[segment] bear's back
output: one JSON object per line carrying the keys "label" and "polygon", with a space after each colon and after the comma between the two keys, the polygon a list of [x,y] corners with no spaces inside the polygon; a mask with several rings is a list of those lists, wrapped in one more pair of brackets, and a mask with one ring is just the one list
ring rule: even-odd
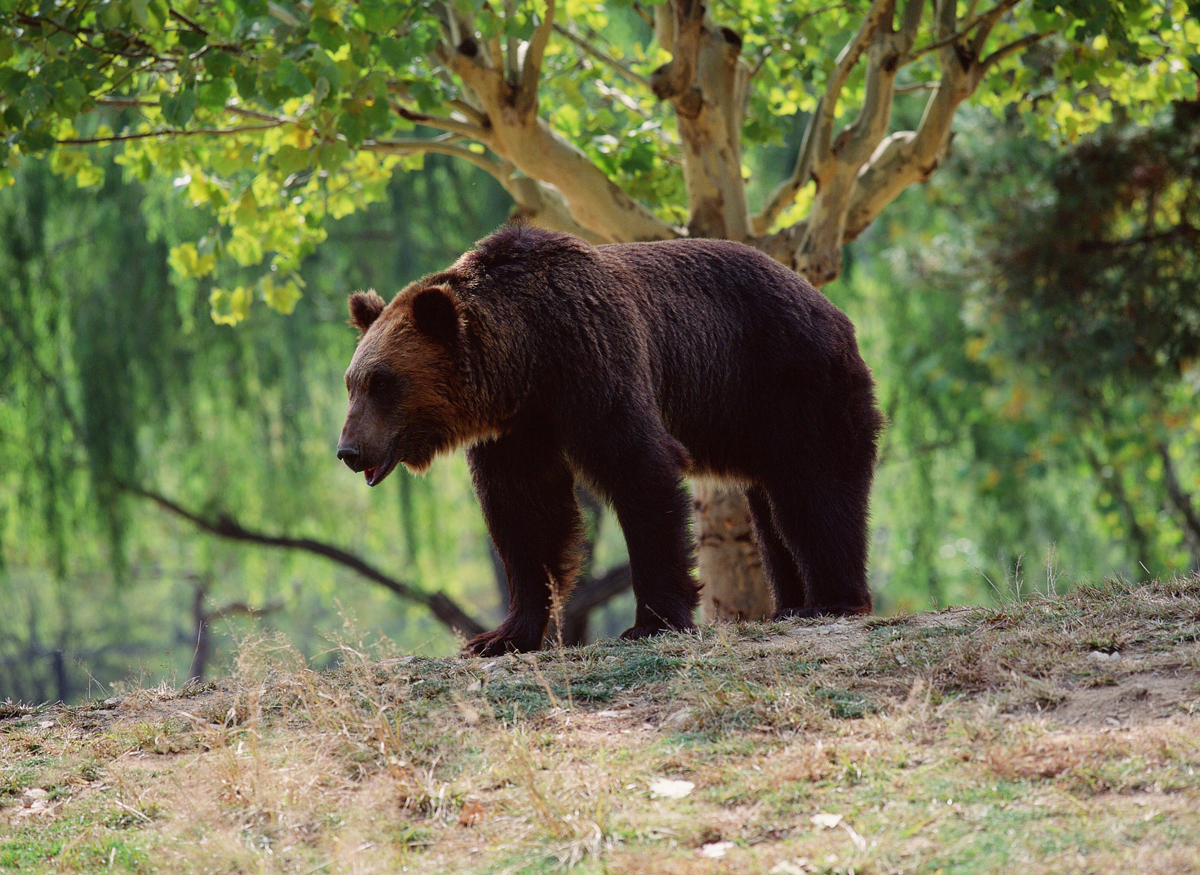
{"label": "bear's back", "polygon": [[819,429],[854,440],[843,420],[848,409],[872,403],[870,372],[860,358],[851,321],[804,279],[753,248],[730,241],[698,239],[593,246],[578,237],[524,226],[509,226],[482,241],[448,272],[463,298],[488,325],[489,353],[474,369],[497,397],[517,397],[572,421],[604,418],[618,405],[654,404],[667,428],[691,453],[696,469],[735,474],[748,470],[743,449],[751,445],[787,447],[817,439],[806,433]]}

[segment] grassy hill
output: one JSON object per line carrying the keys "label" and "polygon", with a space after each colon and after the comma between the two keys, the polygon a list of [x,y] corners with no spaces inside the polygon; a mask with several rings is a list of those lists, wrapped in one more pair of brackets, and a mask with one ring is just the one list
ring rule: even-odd
{"label": "grassy hill", "polygon": [[1078,588],[1066,596],[1024,598],[1001,607],[860,620],[707,627],[697,634],[485,660],[427,659],[372,653],[357,644],[343,644],[341,670],[317,673],[300,664],[286,644],[265,639],[245,646],[234,678],[203,687],[143,690],[80,707],[0,705],[0,872],[522,873],[1101,872],[1200,872],[1200,578],[1167,582]]}

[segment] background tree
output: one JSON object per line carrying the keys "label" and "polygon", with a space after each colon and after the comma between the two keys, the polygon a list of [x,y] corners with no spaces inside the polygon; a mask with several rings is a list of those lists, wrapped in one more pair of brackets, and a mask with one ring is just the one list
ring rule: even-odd
{"label": "background tree", "polygon": [[1014,359],[1024,364],[1073,419],[1086,425],[1079,452],[1101,484],[1105,503],[1116,512],[1141,566],[1160,570],[1181,547],[1191,556],[1181,564],[1200,563],[1200,520],[1193,496],[1179,476],[1181,462],[1193,482],[1200,423],[1195,418],[1195,399],[1200,380],[1200,132],[1200,101],[1179,101],[1154,126],[1115,125],[1074,145],[1053,165],[1048,196],[1019,206],[1017,220],[998,231],[990,251],[996,281],[978,298],[998,324],[982,354]]}
{"label": "background tree", "polygon": [[[178,279],[218,276],[210,296],[214,318],[231,323],[243,319],[256,296],[283,312],[294,307],[303,289],[300,260],[325,238],[327,218],[345,215],[382,196],[387,179],[433,153],[453,155],[493,175],[529,219],[599,240],[657,239],[685,234],[744,239],[823,285],[842,272],[842,245],[858,236],[904,188],[928,178],[945,158],[957,108],[973,96],[991,108],[1021,111],[1043,133],[1068,141],[1110,117],[1115,104],[1136,119],[1195,85],[1185,59],[1200,41],[1200,26],[1181,3],[1120,4],[1007,0],[985,7],[948,1],[823,5],[748,2],[717,13],[692,0],[643,5],[420,2],[209,3],[132,0],[102,4],[8,3],[0,4],[0,108],[8,131],[0,148],[10,168],[28,155],[51,149],[58,169],[92,185],[101,173],[79,146],[119,142],[122,162],[135,177],[172,173],[178,189],[212,218],[200,236],[173,247],[171,264]],[[744,554],[737,536],[741,510],[723,511],[723,496],[699,493],[702,577],[708,555]],[[775,142],[797,121],[805,131],[774,187],[746,179],[746,145]],[[709,578],[708,591],[736,610],[736,597]],[[921,105],[919,114],[893,111],[910,101]],[[912,115],[911,127],[896,127],[894,118]]]}
{"label": "background tree", "polygon": [[880,317],[862,321],[881,385],[881,398],[893,421],[878,474],[876,570],[902,605],[920,606],[923,587],[938,605],[971,599],[972,580],[984,576],[999,593],[1030,587],[1060,587],[1082,576],[1168,576],[1195,564],[1195,494],[1200,485],[1200,421],[1195,416],[1196,250],[1186,242],[1197,225],[1195,103],[1182,101],[1147,125],[1112,124],[1063,151],[1019,135],[1017,124],[967,110],[956,152],[919,199],[904,195],[860,247],[846,287],[854,311]]}
{"label": "background tree", "polygon": [[[330,451],[343,401],[339,381],[354,334],[344,326],[344,288],[391,277],[400,251],[416,265],[439,266],[458,248],[454,214],[422,215],[417,229],[407,204],[461,183],[450,161],[390,185],[389,202],[330,226],[330,241],[302,267],[306,281],[329,291],[305,297],[287,319],[249,320],[235,330],[212,322],[202,280],[171,288],[168,243],[197,232],[194,213],[172,196],[171,179],[126,183],[112,164],[103,184],[85,192],[34,157],[17,168],[17,185],[0,190],[0,596],[8,609],[0,617],[0,696],[39,701],[101,692],[117,677],[186,678],[190,660],[198,673],[209,631],[221,660],[232,631],[248,624],[230,618],[283,606],[265,619],[318,661],[341,611],[366,615],[387,635],[407,628],[406,647],[453,648],[453,636],[429,621],[447,591],[457,600],[478,580],[486,597],[493,588],[482,548],[486,538],[466,486],[454,490],[456,472],[406,481],[374,515],[335,476]],[[281,551],[246,550],[235,545],[256,534],[273,546],[323,547],[340,565]],[[207,538],[189,522],[140,497],[148,487],[224,536]],[[498,222],[507,208],[503,191],[477,189],[476,209]],[[390,588],[380,597],[362,575]],[[366,555],[375,567],[348,571]]]}

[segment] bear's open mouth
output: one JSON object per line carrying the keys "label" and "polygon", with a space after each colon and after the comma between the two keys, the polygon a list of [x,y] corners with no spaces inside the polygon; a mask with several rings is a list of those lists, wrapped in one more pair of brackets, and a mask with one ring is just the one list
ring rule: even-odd
{"label": "bear's open mouth", "polygon": [[364,469],[364,475],[367,485],[373,487],[377,485],[385,479],[395,466],[395,447],[393,446],[389,451],[389,453],[384,462],[379,465]]}

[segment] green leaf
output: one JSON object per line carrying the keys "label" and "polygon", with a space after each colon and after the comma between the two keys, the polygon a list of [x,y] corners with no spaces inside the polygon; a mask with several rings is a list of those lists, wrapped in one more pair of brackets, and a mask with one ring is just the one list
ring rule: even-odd
{"label": "green leaf", "polygon": [[324,49],[329,52],[335,52],[346,44],[346,32],[340,25],[324,18],[314,18],[310,27],[310,36]]}
{"label": "green leaf", "polygon": [[165,121],[174,128],[183,128],[191,120],[197,106],[198,100],[195,90],[190,89],[176,95],[165,94],[160,100],[160,107]]}
{"label": "green leaf", "polygon": [[382,60],[388,65],[397,69],[404,69],[410,59],[412,50],[409,44],[393,38],[381,38],[375,41],[375,46],[379,53]]}
{"label": "green leaf", "polygon": [[234,9],[239,9],[246,19],[266,18],[269,12],[269,5],[267,0],[235,0],[227,4]]}
{"label": "green leaf", "polygon": [[391,109],[384,95],[378,95],[373,100],[365,101],[363,105],[362,117],[369,131],[378,131],[385,130],[392,119]]}
{"label": "green leaf", "polygon": [[202,256],[198,252],[196,245],[192,243],[185,243],[171,249],[169,255],[169,263],[173,270],[183,278],[194,278],[204,276],[213,272],[216,267],[216,259],[214,253],[208,253]]}
{"label": "green leaf", "polygon": [[364,67],[370,65],[370,51],[373,41],[373,35],[369,32],[354,30],[347,34],[347,41],[351,50],[351,60],[356,64]]}
{"label": "green leaf", "polygon": [[239,286],[231,292],[216,288],[211,294],[209,299],[212,319],[216,324],[236,325],[247,317],[251,300],[251,291],[243,286]]}
{"label": "green leaf", "polygon": [[316,104],[323,103],[331,94],[340,90],[343,82],[343,73],[335,61],[322,49],[318,47],[313,47],[312,55],[305,66],[308,70],[308,75],[313,83]]}
{"label": "green leaf", "polygon": [[339,117],[337,123],[338,132],[344,136],[354,147],[360,144],[367,134],[368,128],[362,112],[364,105],[363,101],[355,100],[344,100],[342,104],[342,113]]}
{"label": "green leaf", "polygon": [[41,152],[54,146],[55,139],[44,122],[34,122],[24,129],[17,140],[23,151],[31,153]]}
{"label": "green leaf", "polygon": [[206,45],[207,41],[205,35],[189,29],[181,31],[178,36],[179,43],[191,53],[196,52]]}
{"label": "green leaf", "polygon": [[404,5],[384,0],[361,0],[358,6],[359,11],[362,16],[366,29],[376,34],[382,34],[393,28],[401,19],[404,14]]}
{"label": "green leaf", "polygon": [[238,93],[243,99],[252,99],[258,96],[258,81],[259,75],[257,67],[250,62],[240,63],[233,67],[233,80],[237,87]]}
{"label": "green leaf", "polygon": [[318,76],[315,82],[313,91],[315,104],[320,105],[329,97],[331,90],[329,79],[324,76]]}
{"label": "green leaf", "polygon": [[281,146],[271,158],[271,162],[275,169],[284,175],[289,176],[311,166],[311,157],[308,152],[290,144],[286,144]]}
{"label": "green leaf", "polygon": [[259,206],[253,190],[247,190],[239,200],[235,211],[234,218],[237,223],[243,225],[250,225],[257,220],[259,213]]}
{"label": "green leaf", "polygon": [[80,166],[75,175],[76,184],[80,188],[92,188],[100,185],[104,182],[105,176],[104,168],[96,165],[89,160],[87,163]]}
{"label": "green leaf", "polygon": [[146,28],[150,25],[149,12],[149,0],[132,0],[129,7],[135,22],[139,27]]}
{"label": "green leaf", "polygon": [[292,313],[296,304],[302,296],[299,286],[294,279],[289,279],[281,285],[277,285],[271,276],[266,276],[261,282],[261,290],[264,300],[270,307],[278,312],[286,315]]}
{"label": "green leaf", "polygon": [[307,95],[312,89],[312,84],[299,65],[289,58],[283,58],[275,72],[275,80],[278,88],[296,97]]}
{"label": "green leaf", "polygon": [[146,9],[152,27],[159,28],[165,27],[170,18],[170,8],[167,0],[149,0]]}
{"label": "green leaf", "polygon": [[232,94],[232,84],[226,77],[201,83],[197,88],[197,97],[199,106],[212,110],[220,110],[224,108]]}
{"label": "green leaf", "polygon": [[335,169],[350,159],[350,149],[346,142],[338,140],[331,142],[323,142],[316,148],[316,159],[319,166],[325,169]]}
{"label": "green leaf", "polygon": [[50,153],[50,166],[54,172],[64,177],[74,179],[79,188],[93,187],[103,182],[104,172],[102,168],[96,166],[84,150],[77,148],[59,148]]}
{"label": "green leaf", "polygon": [[440,105],[440,96],[436,89],[427,81],[418,80],[410,83],[410,95],[422,111],[431,111]]}
{"label": "green leaf", "polygon": [[243,226],[236,226],[230,239],[225,246],[227,251],[241,266],[249,266],[261,263],[264,256],[263,246],[260,237]]}
{"label": "green leaf", "polygon": [[223,79],[229,76],[235,65],[235,59],[230,55],[224,52],[211,52],[204,57],[204,68],[213,79]]}

